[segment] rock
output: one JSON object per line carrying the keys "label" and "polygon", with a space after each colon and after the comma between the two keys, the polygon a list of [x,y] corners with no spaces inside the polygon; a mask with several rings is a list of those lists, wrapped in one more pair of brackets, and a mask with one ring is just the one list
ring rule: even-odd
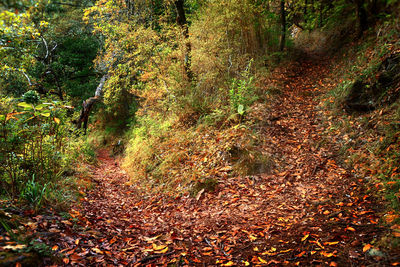
{"label": "rock", "polygon": [[386,58],[379,66],[375,75],[376,79],[372,84],[361,79],[363,78],[358,78],[350,85],[347,96],[345,98],[343,104],[346,111],[351,112],[366,112],[371,111],[382,105],[387,105],[392,103],[398,99],[400,92],[399,88],[400,82],[400,53],[395,53]]}
{"label": "rock", "polygon": [[37,254],[31,253],[24,253],[4,252],[0,252],[0,266],[3,266],[8,267],[8,266],[12,267],[16,266],[17,263],[19,263],[23,266],[40,266],[42,265],[42,261],[40,259]]}

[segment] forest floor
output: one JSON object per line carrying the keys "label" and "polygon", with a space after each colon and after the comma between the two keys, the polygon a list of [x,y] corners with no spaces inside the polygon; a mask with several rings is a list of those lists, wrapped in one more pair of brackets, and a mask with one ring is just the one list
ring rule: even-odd
{"label": "forest floor", "polygon": [[196,197],[184,196],[175,198],[164,194],[151,195],[137,185],[128,185],[128,178],[116,159],[110,156],[107,150],[98,151],[98,166],[92,166],[93,180],[96,186],[90,190],[81,202],[70,211],[70,219],[52,223],[44,223],[44,218],[39,218],[37,224],[39,228],[58,228],[53,249],[63,254],[64,264],[93,265],[122,265],[221,266],[306,265],[342,266],[390,265],[400,260],[399,256],[386,251],[375,242],[386,235],[386,230],[379,225],[379,205],[366,193],[363,179],[357,179],[350,170],[341,167],[336,158],[339,147],[333,138],[324,136],[324,127],[318,111],[318,97],[324,90],[322,84],[330,72],[330,64],[326,62],[306,60],[274,71],[273,77],[284,88],[268,112],[269,123],[260,129],[265,137],[264,149],[275,156],[279,162],[279,168],[269,173],[242,177],[232,177],[221,181],[214,192],[200,192]]}

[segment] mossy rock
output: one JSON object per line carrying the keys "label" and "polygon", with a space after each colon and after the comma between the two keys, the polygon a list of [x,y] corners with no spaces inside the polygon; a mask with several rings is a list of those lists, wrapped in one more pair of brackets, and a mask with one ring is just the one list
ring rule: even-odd
{"label": "mossy rock", "polygon": [[379,66],[378,70],[372,75],[378,78],[372,83],[365,81],[361,78],[357,78],[349,88],[348,93],[343,102],[345,110],[349,112],[366,112],[371,111],[380,106],[390,104],[396,101],[399,97],[400,91],[397,89],[400,84],[400,53],[395,53],[386,58]]}
{"label": "mossy rock", "polygon": [[235,172],[241,175],[255,175],[263,173],[269,173],[273,167],[274,163],[271,157],[263,154],[257,151],[249,151],[241,149],[237,147],[233,147],[229,152],[231,156],[230,161],[232,162]]}
{"label": "mossy rock", "polygon": [[191,196],[196,196],[200,191],[204,189],[204,191],[211,192],[215,191],[217,189],[218,183],[219,183],[217,179],[209,177],[202,179],[194,185],[191,191],[190,192]]}
{"label": "mossy rock", "polygon": [[8,267],[12,267],[16,266],[17,263],[19,263],[23,266],[31,266],[35,267],[38,266],[42,266],[42,262],[37,254],[33,253],[21,253],[9,252],[5,251],[7,252],[0,252],[0,266]]}

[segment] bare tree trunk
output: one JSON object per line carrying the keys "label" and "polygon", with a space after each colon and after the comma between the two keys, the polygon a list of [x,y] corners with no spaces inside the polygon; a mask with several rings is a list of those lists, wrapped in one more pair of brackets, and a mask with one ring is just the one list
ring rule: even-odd
{"label": "bare tree trunk", "polygon": [[281,31],[280,44],[279,49],[280,47],[280,51],[283,51],[285,46],[286,38],[286,22],[285,5],[285,0],[281,0],[280,3],[281,21]]}
{"label": "bare tree trunk", "polygon": [[82,108],[79,119],[78,119],[76,124],[78,129],[81,129],[83,123],[84,132],[86,135],[87,126],[90,113],[95,103],[101,99],[103,94],[104,85],[108,77],[107,73],[101,79],[95,93],[95,96],[89,98],[82,103]]}
{"label": "bare tree trunk", "polygon": [[190,82],[193,78],[193,74],[191,70],[191,44],[189,40],[189,33],[186,16],[184,8],[184,0],[175,0],[174,3],[177,13],[177,16],[176,20],[178,25],[183,29],[183,32],[185,39],[186,44],[185,59],[184,65],[186,74]]}

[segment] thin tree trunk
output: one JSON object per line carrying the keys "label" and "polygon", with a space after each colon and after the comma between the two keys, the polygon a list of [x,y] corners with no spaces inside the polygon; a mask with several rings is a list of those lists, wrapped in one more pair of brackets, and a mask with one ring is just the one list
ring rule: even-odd
{"label": "thin tree trunk", "polygon": [[108,76],[106,73],[101,79],[95,93],[95,96],[89,98],[82,103],[82,109],[79,117],[76,124],[78,129],[81,129],[83,123],[84,132],[86,135],[87,126],[90,113],[95,103],[101,99],[102,98],[104,86]]}
{"label": "thin tree trunk", "polygon": [[177,16],[176,20],[178,25],[183,29],[183,32],[186,44],[185,59],[184,65],[186,74],[190,82],[193,78],[193,74],[191,70],[191,44],[189,40],[189,33],[186,16],[184,8],[184,0],[176,0],[174,3],[177,12]]}
{"label": "thin tree trunk", "polygon": [[365,0],[355,0],[356,4],[356,13],[358,24],[358,28],[357,37],[360,38],[365,30],[368,28],[368,20],[367,13],[365,9],[364,4]]}
{"label": "thin tree trunk", "polygon": [[307,23],[308,7],[308,0],[305,0],[304,9],[303,11],[304,21],[306,25]]}
{"label": "thin tree trunk", "polygon": [[285,5],[285,0],[281,0],[280,3],[281,22],[281,30],[280,47],[280,51],[283,51],[285,46],[286,38],[286,22]]}

